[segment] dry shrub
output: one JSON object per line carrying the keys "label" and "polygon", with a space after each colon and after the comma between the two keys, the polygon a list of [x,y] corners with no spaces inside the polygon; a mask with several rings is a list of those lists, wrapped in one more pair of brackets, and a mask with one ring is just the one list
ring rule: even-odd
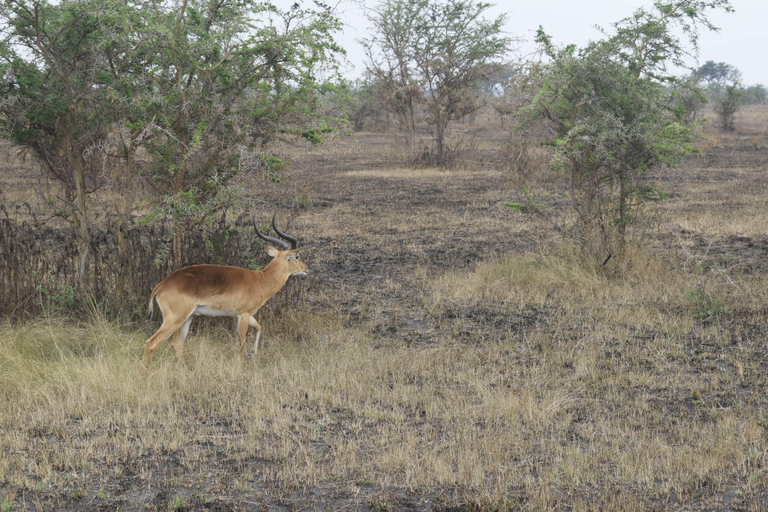
{"label": "dry shrub", "polygon": [[448,273],[434,282],[433,293],[436,300],[458,300],[470,303],[479,302],[541,304],[556,302],[567,306],[584,307],[590,304],[611,304],[611,298],[633,296],[641,302],[645,301],[654,302],[659,297],[647,297],[648,293],[656,293],[664,289],[669,290],[673,277],[681,275],[673,271],[669,264],[652,253],[638,250],[634,258],[608,272],[582,257],[578,250],[565,246],[555,254],[537,253],[509,255],[499,260],[479,264],[473,273]]}
{"label": "dry shrub", "polygon": [[[692,328],[698,318],[710,318],[727,314],[736,306],[743,312],[760,313],[765,291],[759,290],[760,280],[754,276],[739,274],[736,269],[722,268],[708,253],[688,254],[687,259],[660,257],[656,252],[636,245],[631,256],[621,262],[613,262],[608,270],[584,259],[578,251],[561,250],[557,253],[532,253],[521,255],[509,255],[499,260],[481,263],[471,272],[446,273],[431,284],[430,307],[438,313],[448,305],[471,307],[490,303],[500,308],[523,308],[527,305],[559,308],[565,316],[577,315],[583,321],[605,330],[608,335],[615,324],[638,332],[649,331],[675,336]],[[716,315],[702,314],[695,303],[697,294],[701,296],[699,306],[720,305]]]}
{"label": "dry shrub", "polygon": [[[12,209],[0,205],[0,314],[20,318],[44,313],[78,316],[94,305],[111,318],[145,316],[150,289],[172,271],[169,265],[173,227],[157,224],[139,226],[134,222],[126,232],[126,253],[124,259],[118,256],[116,232],[108,227],[93,227],[92,232],[89,303],[78,302],[75,292],[78,281],[79,257],[77,228],[71,224],[49,219],[27,205],[21,204]],[[183,258],[183,264],[212,263],[251,267],[261,259],[261,245],[254,242],[250,216],[243,213],[238,219],[223,219],[214,225],[200,227],[186,235]]]}

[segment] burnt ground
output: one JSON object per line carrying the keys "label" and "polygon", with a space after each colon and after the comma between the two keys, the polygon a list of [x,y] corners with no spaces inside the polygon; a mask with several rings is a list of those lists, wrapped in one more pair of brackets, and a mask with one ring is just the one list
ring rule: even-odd
{"label": "burnt ground", "polygon": [[[400,340],[409,343],[436,343],[441,337],[441,321],[428,314],[423,305],[427,281],[447,271],[473,268],[475,264],[512,252],[533,251],[541,236],[498,202],[508,198],[504,158],[493,151],[479,151],[479,162],[470,170],[440,172],[402,169],[394,158],[391,138],[378,134],[358,134],[355,141],[342,141],[337,148],[303,150],[295,156],[293,189],[266,189],[264,210],[286,212],[286,230],[298,232],[312,273],[305,281],[291,283],[266,311],[276,311],[283,302],[298,301],[309,310],[337,310],[348,317],[347,322],[364,329],[375,340]],[[458,490],[448,489],[425,492],[363,484],[354,493],[335,481],[299,489],[285,488],[276,476],[271,461],[248,458],[240,460],[217,451],[203,464],[188,464],[182,452],[155,454],[144,459],[127,461],[92,481],[91,488],[104,489],[107,497],[30,489],[13,494],[17,508],[32,510],[367,510],[459,510],[473,510],[473,501],[464,502]],[[729,268],[738,266],[738,272],[763,275],[768,271],[768,238],[700,233],[672,224],[654,233],[653,244],[662,249],[681,249],[706,256],[704,264]],[[511,330],[522,331],[546,321],[550,312],[531,307],[510,313],[487,305],[465,309],[448,307],[443,314],[448,318],[461,318],[466,342],[479,343]],[[703,509],[739,509],[750,506],[734,487],[731,491],[691,505]],[[685,182],[711,179],[707,168],[721,166],[733,155],[712,152],[702,167],[687,166]],[[745,146],[756,166],[765,172],[768,151]],[[682,182],[678,174],[661,178],[672,202],[679,200],[674,188]],[[672,498],[662,504],[650,497],[645,503],[654,509],[681,508]],[[237,425],[220,419],[216,427],[224,434],[237,429]],[[244,489],[237,481],[242,474],[259,475]],[[742,331],[764,331],[764,326],[740,324]],[[44,443],[55,433],[41,432],[39,442]],[[730,180],[738,177],[721,174],[717,179]],[[702,333],[701,348],[706,351],[706,336]]]}
{"label": "burnt ground", "polygon": [[[311,186],[311,204],[296,207],[295,195],[268,198],[264,207],[268,211],[291,212],[290,227],[304,234],[300,239],[312,272],[305,282],[306,290],[320,290],[356,322],[364,323],[372,333],[405,339],[411,342],[430,342],[440,335],[434,329],[421,304],[423,281],[449,269],[470,269],[477,262],[498,256],[516,248],[532,247],[531,239],[513,235],[509,227],[513,214],[498,202],[503,198],[505,178],[498,161],[491,167],[484,163],[474,172],[456,172],[412,171],[388,164],[385,158],[361,162],[359,156],[347,148],[326,156],[302,155],[294,165],[301,170],[299,180]],[[371,153],[371,146],[392,144],[388,137],[377,134],[361,134],[349,145],[365,147]],[[313,305],[320,308],[328,307],[321,300]],[[421,269],[423,275],[417,276],[416,269]]]}
{"label": "burnt ground", "polygon": [[[498,147],[503,147],[505,135],[495,134],[497,148],[478,152],[478,163],[469,171],[444,172],[404,171],[398,161],[387,160],[393,140],[381,134],[357,134],[355,141],[330,154],[311,150],[297,157],[300,180],[311,185],[311,206],[296,206],[296,195],[269,198],[264,208],[293,212],[295,225],[308,232],[303,239],[313,271],[307,288],[330,291],[351,318],[366,325],[372,334],[400,338],[412,343],[436,341],[441,336],[434,319],[423,311],[424,282],[444,272],[471,269],[479,262],[497,259],[511,252],[530,252],[556,238],[500,203],[513,197],[509,182],[509,166]],[[711,200],[702,205],[686,196],[686,188],[697,183],[723,183],[714,211],[720,212],[743,207],[739,199],[727,200],[731,189],[761,190],[768,186],[768,144],[758,149],[736,139],[657,177],[657,182],[670,195],[646,237],[649,244],[675,266],[697,266],[700,272],[721,270],[746,275],[768,274],[768,236],[750,236],[686,229],[673,220],[677,211],[709,209]],[[519,324],[529,326],[548,316],[531,308],[510,316],[510,311],[494,311],[492,305],[453,312],[476,327],[466,338],[480,340],[497,336],[499,329]],[[727,170],[735,161],[739,163],[739,173]]]}

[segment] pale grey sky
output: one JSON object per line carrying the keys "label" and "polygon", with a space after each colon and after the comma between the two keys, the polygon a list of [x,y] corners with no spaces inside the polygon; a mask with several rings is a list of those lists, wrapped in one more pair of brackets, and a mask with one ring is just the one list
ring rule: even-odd
{"label": "pale grey sky", "polygon": [[[532,40],[540,24],[557,44],[575,44],[581,47],[591,39],[597,39],[602,36],[593,26],[598,25],[610,30],[612,23],[630,15],[640,6],[652,6],[653,1],[647,0],[488,0],[496,5],[487,12],[487,18],[495,17],[504,12],[508,13],[506,30],[510,35]],[[710,60],[731,64],[742,72],[743,82],[747,85],[762,84],[768,87],[768,29],[768,0],[730,0],[736,13],[726,14],[718,12],[710,13],[710,19],[721,29],[719,33],[705,32],[701,33],[698,65]],[[335,5],[346,25],[343,33],[337,36],[337,41],[346,48],[351,66],[347,74],[351,77],[361,76],[365,68],[365,55],[358,40],[367,36],[370,24],[364,15],[360,0],[325,0],[328,4]],[[274,0],[278,6],[288,7],[297,0]],[[364,0],[366,6],[378,5],[378,0]]]}

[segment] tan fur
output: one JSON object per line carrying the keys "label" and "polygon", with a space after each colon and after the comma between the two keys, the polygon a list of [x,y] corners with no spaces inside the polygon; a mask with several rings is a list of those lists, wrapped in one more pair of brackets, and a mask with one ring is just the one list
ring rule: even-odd
{"label": "tan fur", "polygon": [[273,259],[264,269],[257,271],[236,267],[213,265],[199,265],[187,267],[174,272],[156,286],[152,292],[149,304],[150,314],[155,297],[163,315],[163,324],[147,341],[142,361],[143,366],[147,367],[153,351],[173,333],[172,344],[179,358],[185,363],[182,345],[194,315],[215,316],[230,316],[238,318],[241,356],[246,357],[246,336],[249,325],[257,329],[253,353],[257,351],[261,328],[253,316],[264,303],[281,289],[291,275],[306,274],[307,266],[299,257],[299,249],[280,251],[270,246],[266,249]]}

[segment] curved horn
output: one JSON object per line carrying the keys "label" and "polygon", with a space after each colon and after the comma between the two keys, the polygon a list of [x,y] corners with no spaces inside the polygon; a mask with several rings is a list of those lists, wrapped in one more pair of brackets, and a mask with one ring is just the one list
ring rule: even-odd
{"label": "curved horn", "polygon": [[254,229],[258,237],[265,241],[274,245],[283,250],[288,250],[292,248],[289,245],[289,244],[279,239],[267,236],[260,232],[257,226],[256,219],[256,214],[254,213],[252,220]]}
{"label": "curved horn", "polygon": [[272,223],[272,227],[276,234],[290,243],[292,249],[296,250],[298,243],[298,239],[295,237],[284,233],[279,230],[275,224],[276,212],[273,215]]}

